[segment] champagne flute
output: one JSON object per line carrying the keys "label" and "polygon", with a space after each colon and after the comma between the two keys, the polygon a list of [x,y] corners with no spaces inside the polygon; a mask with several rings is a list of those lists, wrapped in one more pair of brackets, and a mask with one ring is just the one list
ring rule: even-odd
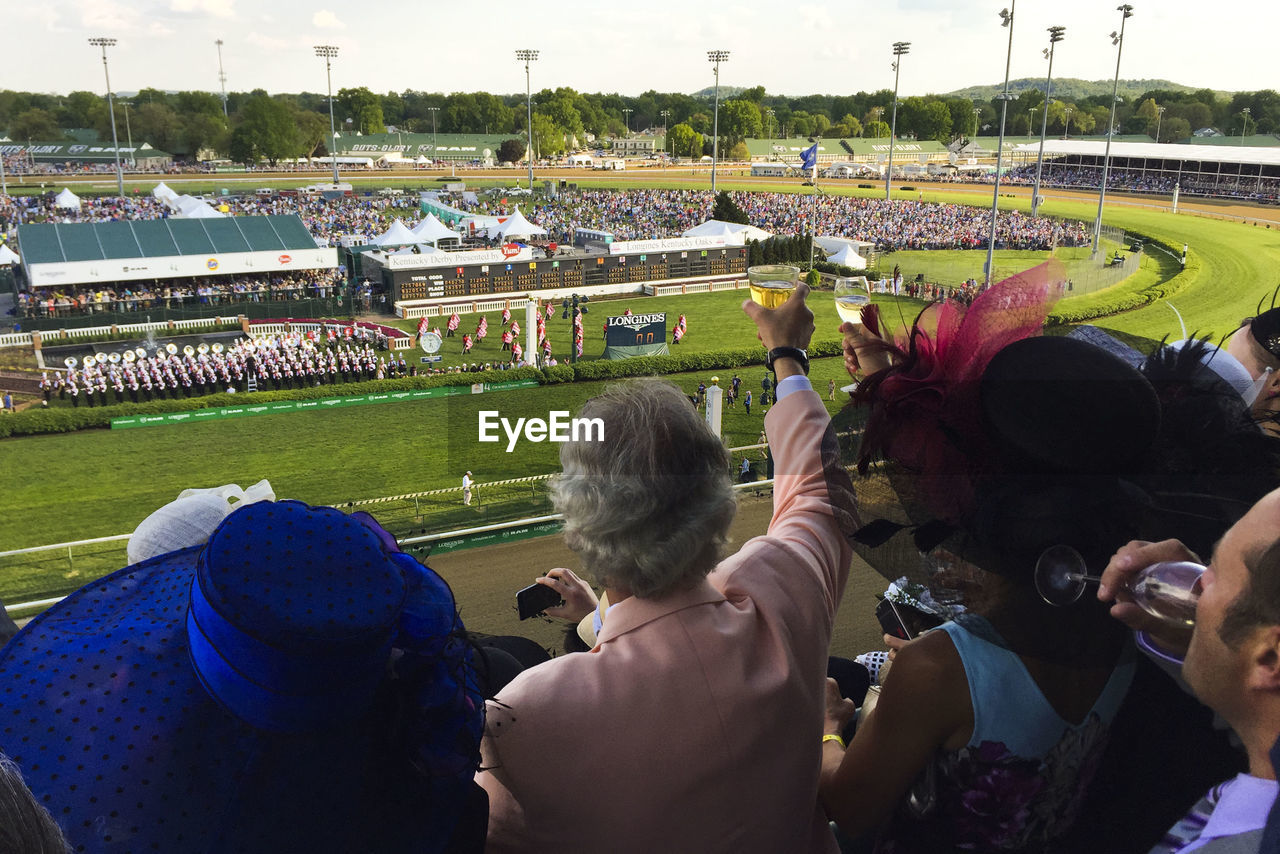
{"label": "champagne flute", "polygon": [[[1194,626],[1196,605],[1201,592],[1200,581],[1206,567],[1187,561],[1165,561],[1150,565],[1129,579],[1125,586],[1135,603],[1149,614],[1173,627],[1188,628]],[[1043,552],[1036,564],[1034,578],[1037,591],[1048,604],[1059,606],[1068,605],[1078,600],[1088,584],[1100,582],[1100,577],[1087,574],[1084,559],[1074,548],[1058,544]]]}
{"label": "champagne flute", "polygon": [[[853,324],[860,324],[862,311],[871,301],[869,283],[865,276],[859,277],[838,277],[835,282],[834,294],[836,310],[841,320]],[[841,387],[842,392],[851,393],[858,387],[857,381]]]}
{"label": "champagne flute", "polygon": [[748,268],[747,273],[752,300],[763,307],[771,309],[776,308],[787,301],[798,283],[800,270],[796,266],[776,265],[759,265]]}

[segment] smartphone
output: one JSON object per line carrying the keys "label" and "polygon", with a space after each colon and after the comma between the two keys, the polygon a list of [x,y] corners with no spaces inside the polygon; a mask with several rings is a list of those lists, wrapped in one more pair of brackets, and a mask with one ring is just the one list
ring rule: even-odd
{"label": "smartphone", "polygon": [[546,585],[535,583],[517,592],[516,596],[519,619],[524,620],[537,615],[547,608],[559,605],[563,601],[559,593]]}
{"label": "smartphone", "polygon": [[943,620],[935,615],[905,604],[895,602],[889,599],[882,599],[876,607],[876,616],[884,633],[903,640],[910,640],[923,632],[941,625]]}

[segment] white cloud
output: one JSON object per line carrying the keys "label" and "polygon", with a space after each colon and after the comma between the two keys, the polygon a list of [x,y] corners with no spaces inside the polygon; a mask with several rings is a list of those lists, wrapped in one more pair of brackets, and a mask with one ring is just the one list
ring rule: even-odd
{"label": "white cloud", "polygon": [[204,14],[212,17],[228,19],[236,16],[234,6],[236,0],[171,0],[170,7],[173,12]]}
{"label": "white cloud", "polygon": [[315,13],[312,19],[313,26],[324,29],[340,29],[345,28],[345,24],[338,19],[334,12],[327,10],[322,10]]}

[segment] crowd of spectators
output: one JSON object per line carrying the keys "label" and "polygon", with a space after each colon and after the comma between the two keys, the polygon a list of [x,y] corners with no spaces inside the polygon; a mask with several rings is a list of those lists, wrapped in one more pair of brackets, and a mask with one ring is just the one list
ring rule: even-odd
{"label": "crowd of spectators", "polygon": [[70,317],[109,312],[130,312],[157,309],[178,309],[252,302],[267,302],[311,299],[344,298],[348,285],[338,272],[324,270],[304,270],[287,274],[185,279],[151,283],[117,284],[98,288],[52,287],[33,292],[23,289],[18,294],[16,316],[39,318]]}
{"label": "crowd of spectators", "polygon": [[[1167,170],[1127,169],[1113,167],[1108,170],[1107,181],[1108,190],[1169,195],[1176,186],[1183,195],[1238,199],[1274,204],[1280,199],[1280,178],[1252,175],[1215,174],[1211,175]],[[1097,192],[1101,182],[1102,166],[1046,162],[1041,173],[1041,186]],[[965,170],[951,175],[931,176],[926,180],[948,183],[971,183],[994,184],[994,175]],[[1037,167],[1033,163],[1009,169],[1001,179],[1002,184],[1033,186]]]}

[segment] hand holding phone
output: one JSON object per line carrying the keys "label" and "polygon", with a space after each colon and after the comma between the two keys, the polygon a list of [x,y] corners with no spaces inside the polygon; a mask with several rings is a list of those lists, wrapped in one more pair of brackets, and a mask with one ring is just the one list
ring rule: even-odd
{"label": "hand holding phone", "polygon": [[562,599],[559,592],[543,584],[535,583],[517,592],[517,606],[520,620],[525,620],[561,603]]}

